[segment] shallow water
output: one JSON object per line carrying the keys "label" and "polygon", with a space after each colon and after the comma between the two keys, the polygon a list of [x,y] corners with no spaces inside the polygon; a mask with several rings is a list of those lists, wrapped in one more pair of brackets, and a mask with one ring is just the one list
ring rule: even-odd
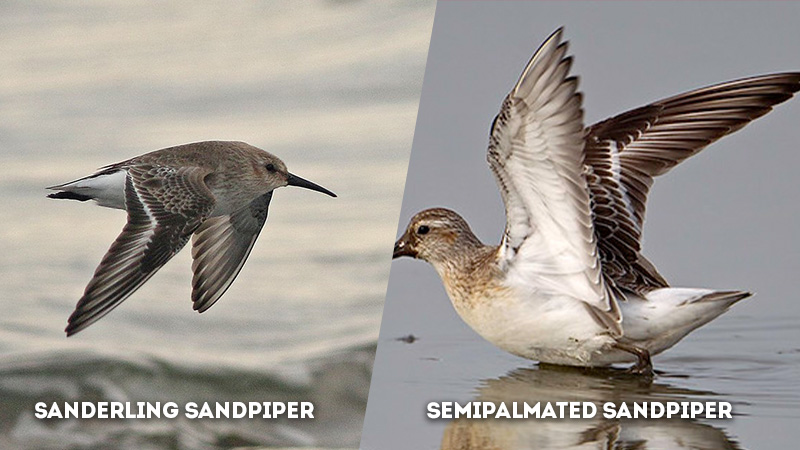
{"label": "shallow water", "polygon": [[[696,332],[673,349],[653,359],[658,373],[653,380],[600,369],[591,371],[542,365],[503,353],[454,321],[459,318],[447,316],[453,312],[427,307],[426,314],[438,317],[438,324],[407,319],[406,327],[385,327],[387,338],[380,341],[364,434],[361,449],[407,449],[408,439],[400,446],[391,444],[406,436],[413,436],[412,447],[421,449],[536,448],[570,449],[585,448],[625,448],[635,444],[644,449],[664,449],[793,448],[794,437],[789,431],[800,419],[800,394],[795,380],[800,379],[800,349],[797,338],[800,320],[775,317],[755,321],[753,317],[732,317],[716,326]],[[598,416],[591,420],[468,420],[431,420],[426,417],[426,404],[431,401],[473,401],[538,402],[575,401],[596,403],[692,401],[730,402],[733,407],[733,419],[610,420]],[[416,341],[409,343],[388,336],[406,337],[412,328]],[[412,305],[417,301],[406,298]]]}
{"label": "shallow water", "polygon": [[[67,6],[55,1],[5,2],[0,6],[0,253],[0,448],[210,448],[252,445],[289,446],[357,446],[394,234],[432,21],[433,2],[394,2],[390,5],[353,1],[163,3],[89,0]],[[190,302],[191,258],[186,249],[116,310],[77,336],[66,340],[62,331],[92,272],[125,221],[124,213],[87,204],[47,199],[44,187],[90,174],[95,168],[163,147],[207,139],[242,140],[279,155],[291,171],[337,192],[338,199],[299,189],[281,189],[274,195],[267,224],[238,279],[220,302],[201,316],[192,311]],[[182,401],[192,399],[261,401],[314,398],[323,416],[321,420],[287,423],[127,421],[106,425],[76,420],[45,424],[33,419],[33,403],[46,400],[87,399]]]}
{"label": "shallow water", "polygon": [[[800,99],[794,98],[744,129],[716,143],[656,181],[650,194],[644,234],[644,253],[674,286],[746,289],[756,293],[653,360],[659,373],[652,384],[641,385],[605,374],[553,371],[506,353],[485,342],[457,317],[435,271],[428,264],[406,258],[393,261],[361,448],[367,450],[458,448],[737,448],[795,449],[800,412],[800,309],[797,300],[797,275],[800,271],[800,241],[797,237],[799,187],[797,181]],[[609,2],[443,2],[438,5],[401,214],[399,235],[416,211],[440,205],[461,213],[484,243],[499,243],[504,225],[503,205],[485,158],[489,127],[502,102],[538,45],[555,29],[563,25],[584,99],[586,124],[591,124],[645,103],[707,85],[752,75],[800,69],[800,59],[794,46],[800,39],[794,19],[800,12],[799,3]],[[713,420],[628,423],[555,421],[479,422],[429,420],[425,416],[428,401],[466,401],[499,395],[511,399],[697,399],[732,402],[735,415],[732,420]],[[418,338],[411,344],[395,339],[410,335]],[[688,435],[703,437],[700,441],[679,440]]]}

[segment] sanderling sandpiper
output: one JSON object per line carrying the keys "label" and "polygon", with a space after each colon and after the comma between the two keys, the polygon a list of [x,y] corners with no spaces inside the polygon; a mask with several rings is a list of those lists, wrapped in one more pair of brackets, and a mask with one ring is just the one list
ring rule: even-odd
{"label": "sanderling sandpiper", "polygon": [[631,372],[652,373],[651,355],[668,349],[693,330],[720,315],[734,303],[752,295],[747,292],[671,287],[640,251],[646,198],[654,179],[718,139],[737,130],[800,91],[800,73],[783,73],[754,77],[707,87],[658,101],[584,128],[581,93],[577,92],[578,79],[569,75],[571,61],[560,28],[541,45],[504,101],[491,129],[487,158],[501,192],[507,219],[503,241],[497,246],[483,245],[460,215],[441,207],[416,213],[395,245],[393,257],[409,256],[430,262],[441,278],[459,316],[489,342],[515,355],[548,363],[581,366],[597,366],[636,361]]}
{"label": "sanderling sandpiper", "polygon": [[193,261],[192,299],[194,311],[203,312],[213,305],[230,286],[243,266],[266,220],[268,208],[274,189],[288,185],[311,189],[335,197],[331,191],[288,172],[283,161],[271,154],[242,142],[209,141],[188,144],[159,150],[104,167],[92,175],[67,183],[47,188],[58,191],[47,196],[55,199],[94,200],[101,206],[127,210],[127,223],[100,263],[69,320],[65,331],[70,337],[101,318],[126,299],[151,277],[193,237],[192,253]]}

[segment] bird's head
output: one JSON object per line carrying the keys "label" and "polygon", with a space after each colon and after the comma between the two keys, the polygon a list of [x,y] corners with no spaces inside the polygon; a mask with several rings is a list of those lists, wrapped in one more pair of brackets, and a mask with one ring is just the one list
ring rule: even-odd
{"label": "bird's head", "polygon": [[471,249],[483,246],[472,232],[467,223],[461,216],[451,210],[443,208],[432,208],[417,213],[411,220],[402,236],[394,244],[393,259],[406,256],[424,260],[436,266],[440,263],[452,262],[469,254]]}
{"label": "bird's head", "polygon": [[337,197],[336,194],[319,185],[288,172],[285,163],[277,157],[268,153],[264,152],[259,161],[259,172],[262,173],[267,185],[274,187],[293,186],[300,187],[320,192],[328,195],[332,197]]}

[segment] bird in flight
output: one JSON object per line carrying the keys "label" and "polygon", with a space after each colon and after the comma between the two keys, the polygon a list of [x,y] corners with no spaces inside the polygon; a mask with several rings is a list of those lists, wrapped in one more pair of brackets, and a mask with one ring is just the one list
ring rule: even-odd
{"label": "bird in flight", "polygon": [[202,313],[214,304],[230,286],[242,268],[266,220],[268,208],[274,189],[285,186],[303,187],[337,197],[334,193],[316,184],[289,173],[283,161],[271,154],[242,142],[206,141],[162,149],[102,168],[92,175],[67,183],[47,188],[58,192],[48,194],[51,199],[93,200],[101,206],[127,210],[127,223],[100,263],[68,321],[67,336],[73,335],[100,319],[126,299],[150,278],[192,238],[193,278],[192,302],[194,310]]}

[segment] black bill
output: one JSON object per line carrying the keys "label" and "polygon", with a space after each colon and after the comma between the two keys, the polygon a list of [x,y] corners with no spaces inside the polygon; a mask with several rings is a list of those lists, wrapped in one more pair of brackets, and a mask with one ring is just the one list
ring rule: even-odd
{"label": "black bill", "polygon": [[320,192],[328,195],[332,197],[337,197],[337,195],[321,186],[290,173],[288,173],[287,182],[288,186],[295,186],[304,188]]}

